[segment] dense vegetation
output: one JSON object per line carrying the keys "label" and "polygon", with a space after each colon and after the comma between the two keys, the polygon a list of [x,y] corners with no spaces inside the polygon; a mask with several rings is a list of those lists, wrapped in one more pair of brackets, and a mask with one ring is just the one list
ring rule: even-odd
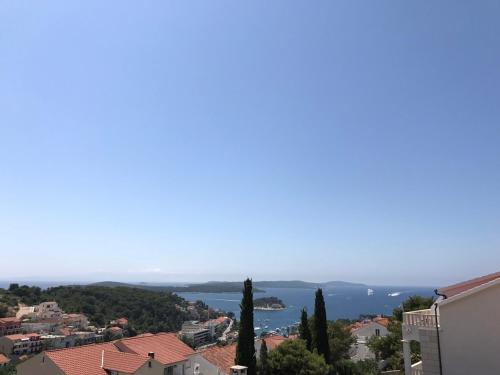
{"label": "dense vegetation", "polygon": [[[108,281],[106,282],[100,282],[91,285],[94,286],[119,287],[128,287],[156,291],[175,293],[185,292],[208,293],[240,293],[242,289],[242,286],[240,282],[216,282],[216,281],[204,283],[172,286],[162,286],[147,284],[130,284]],[[255,287],[254,292],[263,292],[263,290],[257,289]]]}
{"label": "dense vegetation", "polygon": [[322,356],[317,354],[317,352],[311,352],[307,350],[305,343],[301,340],[288,340],[280,345],[269,353],[268,358],[268,367],[269,375],[329,375],[329,367]]}
{"label": "dense vegetation", "polygon": [[258,298],[254,300],[254,307],[270,307],[273,305],[280,305],[284,309],[285,305],[282,300],[276,297],[264,297],[262,298]]}
{"label": "dense vegetation", "polygon": [[[19,286],[13,283],[8,290],[0,290],[0,299],[4,307],[15,306],[19,302],[31,305],[46,301],[55,300],[66,313],[84,313],[94,325],[103,326],[111,320],[121,317],[127,318],[131,327],[138,332],[155,332],[172,331],[180,329],[183,321],[191,319],[202,319],[208,316],[207,311],[208,307],[200,300],[188,311],[188,302],[182,298],[172,293],[124,287],[117,287],[113,288],[98,286],[63,286],[42,290],[37,287]],[[217,315],[212,312],[211,316]]]}

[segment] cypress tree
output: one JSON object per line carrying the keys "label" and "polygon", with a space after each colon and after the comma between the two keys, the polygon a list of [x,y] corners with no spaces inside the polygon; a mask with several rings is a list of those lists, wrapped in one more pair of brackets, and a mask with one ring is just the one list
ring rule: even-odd
{"label": "cypress tree", "polygon": [[313,346],[314,349],[317,349],[318,353],[324,357],[326,362],[330,364],[330,352],[328,336],[327,327],[327,322],[325,304],[323,295],[321,287],[316,292],[315,300],[314,323]]}
{"label": "cypress tree", "polygon": [[236,353],[235,364],[248,367],[247,375],[256,375],[256,362],[254,340],[255,338],[253,312],[253,302],[252,281],[248,279],[244,281],[243,297],[240,306],[241,311],[240,316],[240,325]]}
{"label": "cypress tree", "polygon": [[299,334],[301,339],[305,341],[307,349],[310,351],[312,350],[312,339],[311,332],[309,327],[309,323],[307,313],[307,311],[304,307],[301,312],[301,322],[299,328]]}
{"label": "cypress tree", "polygon": [[260,348],[259,369],[258,374],[261,375],[269,375],[270,371],[269,372],[268,352],[267,345],[265,340],[262,340],[261,346]]}

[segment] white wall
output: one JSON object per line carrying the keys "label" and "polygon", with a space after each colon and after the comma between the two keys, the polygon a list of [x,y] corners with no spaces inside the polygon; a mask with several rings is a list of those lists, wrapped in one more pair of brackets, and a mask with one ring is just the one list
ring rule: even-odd
{"label": "white wall", "polygon": [[494,285],[482,291],[451,303],[440,306],[441,329],[440,333],[443,371],[443,375],[477,375],[496,374],[500,373],[500,285]]}
{"label": "white wall", "polygon": [[388,332],[387,328],[384,326],[375,322],[371,322],[365,326],[354,331],[353,334],[359,338],[368,338],[376,335],[376,329],[380,330],[380,336],[386,336]]}
{"label": "white wall", "polygon": [[194,375],[195,365],[197,364],[201,365],[199,366],[200,371],[199,375],[225,375],[225,373],[216,366],[210,362],[205,359],[204,357],[199,354],[195,354],[190,357],[191,367],[190,369],[187,369],[185,375]]}

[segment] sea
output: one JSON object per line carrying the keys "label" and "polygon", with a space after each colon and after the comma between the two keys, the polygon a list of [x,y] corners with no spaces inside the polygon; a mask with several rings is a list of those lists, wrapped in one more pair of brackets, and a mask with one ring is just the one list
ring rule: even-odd
{"label": "sea", "polygon": [[[385,315],[391,315],[394,308],[401,305],[404,300],[413,295],[417,295],[429,297],[434,295],[432,287],[367,286],[339,286],[323,289],[328,320],[345,319],[358,319],[360,315],[376,314]],[[278,328],[282,330],[297,323],[300,319],[301,309],[305,307],[310,315],[314,312],[315,289],[285,288],[260,288],[264,292],[254,293],[254,298],[274,296],[282,300],[286,307],[283,311],[255,311],[254,317],[256,333],[272,331]],[[239,320],[241,293],[191,293],[176,293],[189,301],[201,300],[213,309],[234,313],[235,317]],[[44,289],[50,287],[65,285],[78,284],[83,285],[87,283],[79,282],[48,282],[35,281],[31,282],[20,282],[21,284],[36,285]],[[5,288],[10,284],[6,281],[0,281],[0,287]]]}
{"label": "sea", "polygon": [[[347,287],[335,287],[331,289],[323,289],[327,316],[327,320],[346,319],[358,319],[360,315],[370,314],[391,315],[394,308],[400,306],[404,300],[413,295],[419,295],[428,297],[434,295],[432,287],[407,287],[375,286],[357,287],[349,286]],[[273,296],[281,299],[286,306],[285,310],[275,311],[255,311],[254,318],[256,333],[266,331],[283,330],[298,323],[300,319],[301,309],[305,307],[310,315],[314,310],[315,289],[283,288],[258,288],[265,291],[261,293],[254,293],[254,299],[266,296]],[[189,301],[201,300],[213,308],[235,313],[235,318],[239,319],[241,293],[176,293]],[[371,289],[370,294],[367,289]]]}

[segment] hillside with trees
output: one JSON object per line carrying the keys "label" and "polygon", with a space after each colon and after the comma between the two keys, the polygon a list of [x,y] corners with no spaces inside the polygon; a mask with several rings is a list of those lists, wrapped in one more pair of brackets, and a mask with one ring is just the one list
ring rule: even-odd
{"label": "hillside with trees", "polygon": [[[121,317],[126,317],[136,332],[162,332],[180,330],[183,321],[192,319],[203,320],[208,316],[208,306],[200,301],[191,304],[182,298],[170,292],[155,291],[125,287],[79,286],[62,286],[42,290],[37,287],[20,286],[12,283],[8,290],[0,289],[0,311],[5,315],[14,309],[18,302],[30,305],[37,304],[44,301],[56,301],[63,310],[68,313],[83,313],[88,317],[91,323],[101,327],[111,320]],[[217,316],[215,312],[211,311],[210,316]]]}

